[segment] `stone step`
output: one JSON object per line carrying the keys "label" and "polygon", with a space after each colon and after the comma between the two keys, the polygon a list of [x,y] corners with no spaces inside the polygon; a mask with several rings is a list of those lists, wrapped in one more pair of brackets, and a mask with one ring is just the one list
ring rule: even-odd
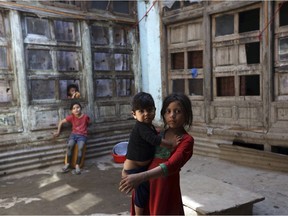
{"label": "stone step", "polygon": [[181,178],[181,187],[182,191],[183,205],[187,208],[194,211],[198,215],[252,215],[253,204],[261,201],[265,199],[263,196],[240,188],[218,180],[210,178],[206,176],[194,174],[190,174],[188,178]]}
{"label": "stone step", "polygon": [[209,137],[194,136],[194,154],[204,156],[213,157],[229,161],[243,165],[247,166],[273,170],[288,172],[288,167],[284,165],[288,164],[288,156],[286,155],[274,153],[266,151],[262,151],[254,149],[233,145],[231,141],[227,140],[222,140],[219,138],[212,139]]}
{"label": "stone step", "polygon": [[219,149],[219,148],[217,145],[218,142],[215,139],[211,144],[210,140],[204,138],[198,137],[194,137],[194,153],[199,155],[213,157],[218,157],[220,152]]}
{"label": "stone step", "polygon": [[[59,164],[59,165],[64,163],[64,161],[66,150],[67,137],[61,137],[59,139],[47,142],[45,146],[42,142],[38,147],[37,144],[29,143],[29,147],[22,149],[17,148],[16,150],[12,151],[4,151],[0,153],[0,177],[15,174],[20,172],[24,172],[35,169],[38,169]],[[92,134],[89,138],[87,142],[87,147],[85,156],[85,160],[94,159],[92,158],[98,157],[109,154],[111,154],[113,148],[117,143],[128,140],[130,131],[130,126],[123,127],[123,131],[119,132],[119,126],[117,131],[111,131],[111,128],[105,128],[109,131],[99,130],[97,134]]]}

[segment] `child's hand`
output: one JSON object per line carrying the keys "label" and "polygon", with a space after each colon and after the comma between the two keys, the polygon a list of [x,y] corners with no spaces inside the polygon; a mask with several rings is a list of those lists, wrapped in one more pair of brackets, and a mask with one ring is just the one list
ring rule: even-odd
{"label": "child's hand", "polygon": [[58,132],[57,132],[53,134],[53,137],[57,137],[61,134]]}
{"label": "child's hand", "polygon": [[181,136],[174,136],[174,138],[173,139],[168,141],[166,140],[162,140],[161,144],[160,145],[161,147],[165,147],[170,150],[174,150],[180,142],[181,142],[182,138]]}
{"label": "child's hand", "polygon": [[122,170],[122,178],[126,177],[128,175],[126,171],[123,169]]}
{"label": "child's hand", "polygon": [[125,192],[127,194],[131,192],[135,187],[136,189],[138,185],[142,183],[145,178],[145,172],[141,172],[136,174],[131,174],[124,177],[122,177],[122,179],[119,185],[119,189],[121,192]]}
{"label": "child's hand", "polygon": [[80,98],[80,93],[79,92],[75,92],[72,96],[72,98]]}
{"label": "child's hand", "polygon": [[181,136],[175,136],[175,137],[172,141],[167,147],[168,149],[173,150],[177,147],[180,142],[181,142],[182,138]]}
{"label": "child's hand", "polygon": [[180,135],[176,136],[176,143],[177,143],[175,147],[181,142],[182,138],[182,136],[178,136]]}
{"label": "child's hand", "polygon": [[175,138],[172,143],[172,149],[175,149],[181,141],[182,140],[182,136],[175,136]]}

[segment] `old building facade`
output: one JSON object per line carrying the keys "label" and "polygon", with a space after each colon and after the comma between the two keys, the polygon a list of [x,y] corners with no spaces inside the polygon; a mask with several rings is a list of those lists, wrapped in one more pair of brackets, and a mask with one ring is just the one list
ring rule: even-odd
{"label": "old building facade", "polygon": [[67,98],[67,87],[71,84],[77,85],[81,96],[78,100],[84,108],[84,112],[91,117],[93,124],[89,129],[89,140],[86,157],[90,158],[98,155],[110,153],[113,145],[122,140],[126,140],[131,128],[130,99],[138,85],[135,81],[139,68],[138,49],[139,43],[136,25],[137,21],[137,9],[136,2],[122,1],[0,1],[0,98],[0,131],[1,135],[0,148],[0,175],[12,174],[24,170],[35,169],[63,162],[64,151],[68,134],[70,130],[69,125],[63,132],[60,138],[54,140],[53,135],[57,127],[58,122],[68,114],[71,100]]}
{"label": "old building facade", "polygon": [[189,95],[193,104],[194,120],[194,125],[191,133],[196,137],[195,150],[201,154],[214,156],[245,164],[288,171],[286,167],[288,150],[287,140],[288,124],[287,118],[288,108],[287,96],[288,84],[287,56],[288,48],[288,28],[287,1],[170,1],[162,3],[162,45],[165,58],[162,63],[163,75],[166,79],[168,92],[183,92]]}

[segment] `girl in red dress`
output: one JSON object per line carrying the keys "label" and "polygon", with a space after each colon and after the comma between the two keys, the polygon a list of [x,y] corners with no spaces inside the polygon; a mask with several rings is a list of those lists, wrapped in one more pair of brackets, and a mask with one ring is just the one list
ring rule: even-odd
{"label": "girl in red dress", "polygon": [[[145,214],[156,215],[184,215],[184,210],[182,200],[180,185],[180,170],[192,156],[193,152],[194,140],[192,136],[188,134],[184,127],[191,127],[193,118],[191,101],[186,95],[173,93],[164,99],[161,111],[161,115],[163,119],[165,129],[162,133],[164,138],[168,140],[176,136],[181,136],[182,140],[172,152],[168,148],[157,146],[155,156],[149,167],[148,171],[135,174],[131,174],[123,178],[120,183],[119,190],[128,193],[134,188],[142,182],[149,180],[150,182],[150,188],[149,205],[146,209]],[[130,214],[134,215],[133,210]]]}

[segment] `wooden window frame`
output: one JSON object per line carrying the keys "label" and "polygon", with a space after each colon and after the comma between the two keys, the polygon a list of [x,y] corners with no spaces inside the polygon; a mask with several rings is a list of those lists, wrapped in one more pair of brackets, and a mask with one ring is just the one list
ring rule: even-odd
{"label": "wooden window frame", "polygon": [[[33,105],[37,104],[54,103],[64,103],[69,98],[63,98],[61,91],[59,80],[79,80],[80,92],[81,96],[80,101],[85,101],[85,87],[83,77],[83,64],[81,54],[81,49],[80,26],[79,21],[73,20],[60,19],[44,18],[47,20],[49,31],[49,37],[40,37],[34,41],[35,36],[28,33],[27,29],[26,20],[28,17],[29,19],[38,18],[30,14],[23,13],[22,18],[22,24],[25,32],[23,36],[24,37],[25,49],[26,64],[28,87],[29,102]],[[32,95],[31,82],[34,80],[47,80],[47,76],[49,80],[54,80],[55,90],[55,97],[48,99],[33,99]],[[28,57],[27,52],[28,54],[29,50],[46,50],[49,54],[51,58],[51,66],[48,70],[44,70],[40,68],[37,69],[29,68]],[[62,41],[64,40],[57,41],[55,33],[55,21],[70,22],[74,23],[74,31],[75,41]],[[57,55],[62,51],[67,52],[71,52],[75,53],[74,56],[78,61],[77,65],[77,69],[65,70],[59,70],[58,63],[58,59]]]}
{"label": "wooden window frame", "polygon": [[[259,30],[255,30],[248,32],[239,33],[239,13],[246,11],[253,10],[259,8],[259,26],[263,26],[261,25],[262,21],[263,23],[261,15],[263,10],[260,4],[256,4],[251,6],[219,14],[212,15],[212,39],[213,59],[212,63],[213,67],[212,75],[213,83],[213,100],[217,101],[244,100],[251,100],[261,101],[262,89],[261,71],[262,53],[262,48],[260,39],[258,38]],[[252,95],[240,95],[240,76],[247,76],[249,75],[259,75],[260,94],[251,96]],[[234,33],[226,35],[216,36],[216,18],[220,16],[227,15],[234,15]],[[225,77],[227,76],[234,76],[234,85],[235,89],[233,89],[235,96],[219,96],[217,93],[217,80],[221,77]],[[259,43],[259,63],[248,64],[249,58],[247,61],[247,45],[250,43]],[[225,57],[230,57],[226,60],[228,64],[219,64],[217,58],[221,58],[218,52],[222,52]],[[225,62],[224,60],[221,61]]]}
{"label": "wooden window frame", "polygon": [[[94,88],[94,100],[99,102],[103,102],[107,100],[107,99],[116,101],[125,98],[129,98],[134,95],[135,89],[134,84],[135,77],[132,68],[133,59],[132,58],[132,45],[129,40],[128,36],[128,32],[129,26],[109,23],[99,22],[94,21],[90,25],[90,30],[95,26],[99,26],[103,28],[108,28],[107,35],[102,35],[109,38],[108,43],[100,44],[93,43],[91,39],[92,64]],[[103,80],[111,80],[111,83],[109,85],[109,90],[106,91],[111,93],[106,96],[97,93],[98,86],[97,85],[97,80]],[[121,95],[117,89],[120,79],[130,80],[130,95]],[[105,65],[103,69],[100,68],[96,69],[95,64],[97,53],[107,53],[104,60],[109,62],[105,63],[109,66],[106,70]],[[117,60],[114,56],[118,54],[122,54],[126,56],[124,62],[125,66],[125,70],[117,70],[116,66]],[[119,44],[115,42],[115,32],[118,32],[118,29],[123,29],[124,32],[122,36],[125,44]],[[125,90],[129,93],[129,88]]]}
{"label": "wooden window frame", "polygon": [[[11,34],[9,24],[9,16],[8,12],[4,10],[0,10],[0,16],[2,17],[1,19],[3,22],[3,33],[2,38],[0,35],[0,47],[4,47],[2,48],[6,50],[6,67],[4,67],[0,68],[0,78],[1,82],[5,82],[9,88],[6,88],[5,92],[10,91],[11,91],[11,100],[7,101],[4,101],[0,102],[0,107],[6,107],[8,108],[17,104],[17,97],[16,97],[18,93],[17,83],[15,81],[15,76],[13,72],[13,66],[11,63],[12,59],[12,55],[10,39]],[[5,87],[4,85],[3,90]]]}
{"label": "wooden window frame", "polygon": [[[275,16],[274,23],[275,28],[274,29],[274,36],[275,40],[274,47],[274,77],[274,95],[275,101],[287,101],[288,99],[288,93],[282,91],[288,86],[284,86],[288,81],[288,61],[282,61],[281,62],[279,53],[280,51],[280,41],[284,38],[288,38],[288,25],[284,25],[280,26],[280,13]],[[274,4],[274,14],[276,14],[278,9],[284,1],[275,1]]]}
{"label": "wooden window frame", "polygon": [[[168,91],[173,93],[173,82],[179,80],[183,80],[184,85],[183,87],[184,93],[190,97],[192,101],[193,100],[204,101],[204,76],[203,61],[201,68],[188,68],[189,66],[188,61],[189,53],[194,52],[202,52],[202,62],[204,58],[204,46],[203,37],[199,36],[200,35],[195,35],[196,38],[187,38],[186,34],[189,28],[199,28],[202,32],[202,23],[203,23],[202,19],[198,19],[191,21],[178,23],[176,24],[172,24],[167,27],[168,56],[167,61],[169,63],[167,69]],[[191,79],[196,79],[202,81],[202,89],[197,92],[203,92],[203,95],[199,95],[190,93],[191,87],[189,86]],[[178,68],[172,67],[172,56],[176,53],[183,53],[183,68]],[[179,37],[173,37],[174,32],[180,32],[182,40],[178,41]],[[196,69],[196,74],[193,73]],[[173,40],[177,40],[174,43]],[[179,29],[180,31],[176,30]]]}

